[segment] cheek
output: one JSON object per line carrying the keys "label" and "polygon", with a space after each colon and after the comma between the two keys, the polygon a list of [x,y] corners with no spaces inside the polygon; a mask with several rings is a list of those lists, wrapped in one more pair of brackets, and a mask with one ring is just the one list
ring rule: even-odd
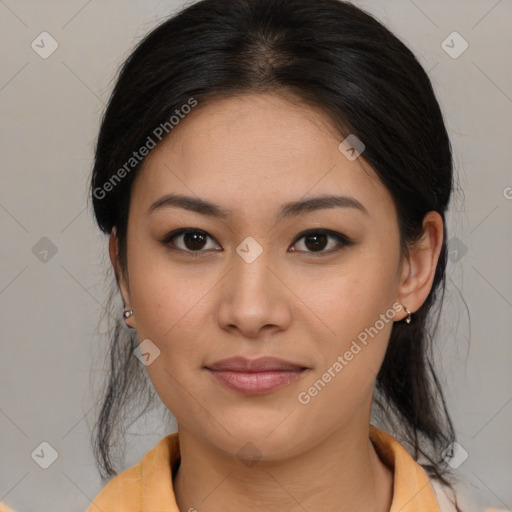
{"label": "cheek", "polygon": [[132,260],[133,266],[130,270],[130,282],[133,306],[137,319],[137,330],[139,341],[150,339],[160,350],[160,356],[146,368],[155,389],[164,404],[171,410],[181,416],[190,398],[190,393],[201,402],[204,390],[198,387],[198,377],[206,355],[205,344],[214,337],[206,332],[211,322],[207,320],[211,312],[211,303],[209,306],[209,292],[218,280],[206,272],[199,272],[199,267],[186,269],[184,264],[179,267],[166,262],[152,260],[146,253],[138,259],[134,254]]}
{"label": "cheek", "polygon": [[317,318],[316,324],[328,335],[338,341],[338,348],[343,348],[343,344],[355,337],[366,328],[372,326],[392,305],[395,300],[396,288],[393,271],[394,267],[391,259],[365,249],[353,254],[342,263],[327,269],[318,269],[301,273],[300,279],[295,278],[289,282],[294,282],[294,291],[303,301],[305,306],[313,312]]}
{"label": "cheek", "polygon": [[316,350],[321,356],[319,363],[309,378],[305,382],[296,398],[304,414],[311,418],[321,418],[325,425],[335,426],[357,414],[366,414],[368,405],[372,399],[375,380],[386,352],[395,312],[391,304],[385,308],[380,301],[374,300],[360,303],[347,303],[344,309],[337,303],[330,320],[330,326],[335,332],[335,336],[331,337],[328,344],[325,339],[316,341]]}
{"label": "cheek", "polygon": [[[207,327],[206,318],[209,312],[207,299],[208,293],[216,281],[213,277],[209,281],[206,276],[199,277],[197,270],[185,272],[181,267],[179,273],[176,266],[152,262],[146,253],[143,265],[137,266],[137,258],[132,258],[133,266],[130,270],[130,282],[133,306],[137,317],[137,330],[139,341],[149,339],[160,349],[160,354],[146,369],[155,390],[164,404],[179,418],[187,417],[191,396],[200,403],[207,402],[197,376],[204,361],[205,341],[209,338],[205,331]],[[195,414],[199,415],[201,411],[196,410]]]}
{"label": "cheek", "polygon": [[171,263],[170,258],[165,258],[165,253],[159,249],[154,251],[133,251],[129,269],[130,275],[130,287],[133,306],[137,319],[137,329],[141,335],[149,338],[153,337],[163,343],[175,337],[177,332],[183,330],[185,325],[190,338],[194,338],[195,330],[202,326],[193,320],[204,314],[206,303],[205,296],[215,283],[214,276],[209,276],[200,265]]}
{"label": "cheek", "polygon": [[[368,252],[350,260],[350,264],[334,268],[329,278],[318,279],[308,278],[301,280],[298,295],[311,298],[308,303],[322,321],[317,323],[328,336],[318,336],[318,331],[310,333],[317,353],[321,355],[318,366],[306,383],[312,388],[302,388],[306,395],[303,401],[310,401],[314,407],[326,407],[329,402],[339,403],[342,409],[353,410],[356,404],[367,398],[373,388],[373,382],[376,377],[385,354],[396,311],[393,307],[395,300],[395,287],[392,258],[379,257],[377,253]],[[323,413],[335,417],[343,414],[343,410],[336,408]]]}

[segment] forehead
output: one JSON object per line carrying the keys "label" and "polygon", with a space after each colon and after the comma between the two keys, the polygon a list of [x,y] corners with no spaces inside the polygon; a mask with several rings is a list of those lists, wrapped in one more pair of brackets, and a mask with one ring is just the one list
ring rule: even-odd
{"label": "forehead", "polygon": [[207,199],[234,211],[254,210],[260,212],[279,208],[282,203],[322,194],[341,194],[353,196],[363,203],[375,219],[393,212],[394,207],[390,195],[369,165],[361,157],[350,161],[338,148],[343,139],[324,113],[307,105],[271,94],[251,94],[220,99],[194,108],[173,130],[170,135],[148,155],[134,185],[134,201],[148,208],[153,201],[165,193],[181,193]]}

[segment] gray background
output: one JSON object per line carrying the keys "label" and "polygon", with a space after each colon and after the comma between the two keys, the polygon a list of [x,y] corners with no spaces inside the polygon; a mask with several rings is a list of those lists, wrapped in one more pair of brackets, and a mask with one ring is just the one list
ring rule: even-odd
{"label": "gray background", "polygon": [[[3,62],[0,71],[0,152],[2,185],[0,189],[0,322],[1,344],[0,369],[0,500],[19,511],[84,511],[102,487],[92,459],[89,436],[95,418],[96,382],[104,373],[102,354],[106,343],[97,324],[106,299],[107,240],[95,226],[86,203],[86,189],[100,117],[118,67],[136,43],[158,20],[174,11],[183,2],[167,1],[76,0],[70,1],[0,0],[0,33]],[[512,506],[512,374],[510,370],[512,315],[512,187],[511,158],[512,75],[509,56],[512,48],[512,2],[508,0],[396,0],[355,2],[376,15],[414,51],[430,75],[444,111],[453,146],[460,189],[454,194],[448,218],[450,258],[443,325],[436,343],[436,357],[461,446],[469,453],[468,458],[456,470],[478,501],[508,511]],[[135,464],[170,429],[155,412],[129,429],[125,467]],[[42,469],[30,455],[45,440],[58,452],[58,457],[48,469]],[[44,60],[30,45],[45,30],[59,43],[56,51]],[[451,36],[442,48],[442,42],[456,30],[470,46],[455,59],[463,41]],[[57,253],[39,251],[54,244]]]}

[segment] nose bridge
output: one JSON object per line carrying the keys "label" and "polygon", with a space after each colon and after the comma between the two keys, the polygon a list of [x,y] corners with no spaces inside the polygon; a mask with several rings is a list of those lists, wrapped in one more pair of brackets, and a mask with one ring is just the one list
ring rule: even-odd
{"label": "nose bridge", "polygon": [[285,289],[279,279],[274,275],[275,268],[272,272],[272,251],[249,236],[236,249],[236,253],[233,254],[233,267],[227,276],[228,282],[223,288],[219,313],[219,321],[224,327],[235,326],[247,336],[255,336],[262,327],[269,325],[285,327],[290,319],[290,313],[286,299]]}
{"label": "nose bridge", "polygon": [[253,309],[264,307],[272,302],[273,298],[271,292],[275,292],[274,287],[272,282],[275,278],[269,269],[271,252],[268,243],[260,242],[251,237],[247,237],[236,249],[236,253],[233,257],[234,268],[232,277],[233,281],[232,293],[236,294],[238,302],[242,301],[246,303],[244,307],[252,304]]}

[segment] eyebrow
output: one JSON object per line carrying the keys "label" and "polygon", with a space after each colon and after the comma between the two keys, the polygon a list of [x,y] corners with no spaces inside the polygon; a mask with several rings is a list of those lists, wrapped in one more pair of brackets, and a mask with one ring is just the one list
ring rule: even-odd
{"label": "eyebrow", "polygon": [[[353,197],[349,196],[331,195],[322,195],[308,199],[285,203],[278,212],[277,219],[279,221],[307,213],[323,209],[328,209],[338,207],[355,209],[369,216],[369,213],[362,203]],[[231,215],[230,211],[217,204],[195,197],[187,196],[179,194],[168,194],[155,201],[147,210],[148,215],[157,210],[165,208],[181,208],[201,214],[221,219],[228,219]]]}

